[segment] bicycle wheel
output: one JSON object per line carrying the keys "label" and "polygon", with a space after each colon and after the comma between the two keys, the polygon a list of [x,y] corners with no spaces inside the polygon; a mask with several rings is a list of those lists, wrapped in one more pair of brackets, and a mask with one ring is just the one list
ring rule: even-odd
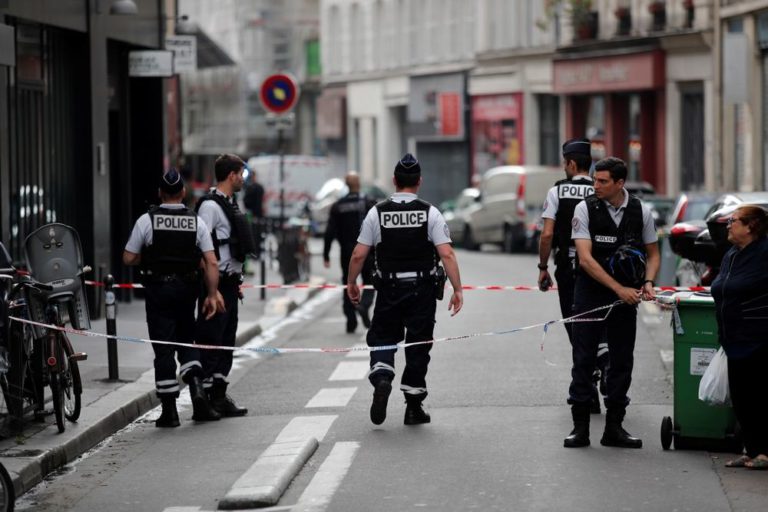
{"label": "bicycle wheel", "polygon": [[50,387],[52,394],[52,399],[55,418],[59,433],[64,433],[66,426],[64,419],[64,388],[62,385],[62,374],[58,372],[50,374]]}
{"label": "bicycle wheel", "polygon": [[82,383],[77,360],[72,359],[74,352],[73,348],[66,334],[62,333],[60,339],[62,348],[67,361],[66,366],[66,370],[60,373],[60,380],[62,385],[64,414],[67,420],[74,422],[79,418],[81,410],[81,405]]}
{"label": "bicycle wheel", "polygon": [[0,512],[11,512],[14,510],[15,498],[15,492],[12,480],[6,468],[0,463]]}

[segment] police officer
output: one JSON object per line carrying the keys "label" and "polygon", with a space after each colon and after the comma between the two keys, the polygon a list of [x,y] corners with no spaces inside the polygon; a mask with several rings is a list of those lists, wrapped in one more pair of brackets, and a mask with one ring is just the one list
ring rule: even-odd
{"label": "police officer", "polygon": [[[360,193],[360,178],[356,171],[350,171],[345,178],[345,182],[349,190],[348,194],[334,203],[330,211],[328,223],[324,236],[324,247],[323,256],[325,269],[330,267],[329,255],[331,246],[334,239],[338,240],[340,247],[340,261],[342,269],[342,284],[347,282],[349,263],[363,220],[370,209],[375,205],[375,201]],[[369,309],[373,302],[374,290],[367,289],[362,292],[362,297],[359,306],[354,306],[345,292],[343,296],[343,312],[347,319],[346,328],[346,333],[354,333],[357,327],[357,311],[366,329],[370,327]],[[362,270],[363,284],[372,284],[373,256],[372,252],[366,260]]]}
{"label": "police officer", "polygon": [[[141,265],[142,279],[145,290],[145,303],[149,336],[152,340],[194,343],[195,305],[199,291],[199,270],[202,264],[206,293],[201,300],[202,314],[210,318],[217,311],[223,310],[225,304],[217,291],[218,279],[217,263],[211,238],[206,226],[195,214],[184,206],[185,190],[182,178],[175,169],[171,169],[161,177],[159,189],[161,205],[152,208],[137,220],[123,253],[123,262],[127,265]],[[176,427],[180,425],[175,402],[179,395],[179,385],[176,375],[175,353],[178,355],[182,380],[188,384],[193,406],[193,419],[197,421],[219,420],[220,416],[210,405],[203,388],[202,380],[204,376],[198,350],[194,348],[162,344],[152,344],[155,355],[154,363],[157,394],[162,404],[162,413],[155,423],[157,427]]]}
{"label": "police officer", "polygon": [[[572,316],[573,306],[573,292],[575,280],[575,261],[576,251],[571,236],[571,223],[576,205],[595,191],[589,173],[592,162],[590,140],[585,138],[576,138],[565,142],[562,147],[563,162],[566,178],[557,182],[548,192],[544,205],[542,216],[544,222],[539,245],[538,283],[541,290],[546,291],[551,287],[552,282],[548,267],[549,256],[554,248],[555,277],[557,284],[561,312],[563,319]],[[601,380],[601,387],[604,393],[604,380],[608,357],[607,343],[603,341],[598,348],[598,368],[593,376],[593,381]],[[591,412],[600,414],[600,403],[597,387],[593,385]],[[573,344],[572,323],[564,323],[569,340]]]}
{"label": "police officer", "polygon": [[579,322],[574,324],[572,381],[569,390],[574,429],[564,441],[564,447],[580,447],[589,445],[589,414],[591,391],[591,377],[596,361],[597,343],[607,334],[610,362],[607,375],[606,422],[601,445],[641,449],[643,441],[630,435],[621,427],[629,400],[627,395],[631,381],[636,330],[637,305],[643,299],[650,300],[655,297],[653,281],[658,271],[660,262],[656,231],[650,209],[623,188],[628,173],[625,162],[613,156],[596,162],[594,177],[595,194],[579,203],[574,212],[572,235],[577,250],[578,268],[574,292],[574,313],[581,314],[598,307],[620,302],[605,317],[607,310],[592,313],[583,318],[605,318],[605,321]]}
{"label": "police officer", "polygon": [[[235,201],[234,194],[243,188],[245,163],[236,155],[224,154],[217,158],[214,165],[217,186],[199,200],[197,206],[198,214],[210,229],[215,250],[218,258],[219,280],[218,288],[227,310],[208,319],[199,320],[198,339],[201,343],[230,347],[235,346],[243,265],[247,255],[257,250],[250,225]],[[213,407],[224,417],[242,416],[247,414],[247,409],[238,406],[226,392],[228,385],[227,377],[232,367],[233,355],[232,350],[205,350],[203,354],[203,365],[206,375],[204,384],[210,396]]]}
{"label": "police officer", "polygon": [[[392,345],[405,339],[405,343],[432,340],[435,319],[436,299],[442,298],[446,272],[453,288],[449,308],[454,316],[462,309],[463,299],[458,263],[452,248],[449,230],[442,216],[435,207],[417,197],[418,190],[422,182],[420,164],[411,154],[405,154],[395,167],[393,182],[397,191],[389,199],[378,204],[368,212],[350,262],[347,283],[347,292],[352,303],[359,304],[361,295],[356,281],[372,247],[375,247],[376,288],[378,292],[371,327],[366,335],[369,348]],[[426,377],[432,344],[413,345],[405,349],[406,363],[400,386],[406,399],[405,425],[415,425],[430,422],[430,416],[422,409],[422,402],[427,397]],[[374,424],[379,425],[385,420],[387,403],[395,373],[394,362],[395,349],[371,351],[369,379],[374,388],[370,417]],[[438,259],[442,260],[445,270],[438,266]]]}

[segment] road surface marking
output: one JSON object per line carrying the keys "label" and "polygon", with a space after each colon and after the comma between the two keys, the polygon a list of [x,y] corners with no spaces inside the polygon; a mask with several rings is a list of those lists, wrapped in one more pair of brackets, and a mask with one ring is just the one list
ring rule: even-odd
{"label": "road surface marking", "polygon": [[347,405],[357,389],[355,386],[350,388],[324,388],[318,391],[316,395],[305,405],[305,408],[340,407],[344,407]]}
{"label": "road surface marking", "polygon": [[276,505],[285,490],[317,448],[320,441],[324,438],[332,424],[338,416],[333,415],[323,416],[302,416],[293,418],[283,429],[272,444],[262,453],[246,472],[239,477],[219,503],[219,509],[248,509]]}
{"label": "road surface marking", "polygon": [[338,416],[336,415],[327,415],[323,416],[301,416],[293,418],[283,429],[275,440],[275,443],[283,443],[300,441],[312,437],[321,442],[324,438],[332,424]]}
{"label": "road surface marking", "polygon": [[296,512],[324,512],[331,499],[343,480],[351,465],[360,444],[356,442],[337,442],[316,473],[292,510]]}
{"label": "road surface marking", "polygon": [[368,361],[341,361],[338,365],[328,380],[330,381],[349,380],[360,380],[366,377],[370,369]]}

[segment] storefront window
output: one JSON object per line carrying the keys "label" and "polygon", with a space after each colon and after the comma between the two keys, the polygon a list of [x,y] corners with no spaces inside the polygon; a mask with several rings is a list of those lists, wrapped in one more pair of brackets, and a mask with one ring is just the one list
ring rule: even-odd
{"label": "storefront window", "polygon": [[473,124],[472,137],[474,169],[474,173],[482,173],[490,168],[501,165],[519,165],[524,163],[523,144],[523,133],[522,94],[514,94],[477,96],[472,99],[472,114]]}
{"label": "storefront window", "polygon": [[606,157],[605,139],[605,97],[601,95],[594,95],[589,97],[588,106],[586,133],[586,137],[590,139],[592,143],[592,156],[595,161]]}

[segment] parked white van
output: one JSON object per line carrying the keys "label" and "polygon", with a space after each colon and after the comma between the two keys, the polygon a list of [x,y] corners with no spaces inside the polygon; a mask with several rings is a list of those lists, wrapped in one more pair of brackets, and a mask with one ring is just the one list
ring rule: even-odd
{"label": "parked white van", "polygon": [[490,169],[483,175],[480,185],[480,207],[470,213],[464,233],[463,246],[475,250],[483,243],[499,244],[506,253],[525,249],[527,238],[535,233],[537,219],[541,213],[548,190],[559,180],[565,177],[564,171],[559,167],[525,166],[501,166]]}
{"label": "parked white van", "polygon": [[[329,158],[303,155],[284,155],[284,187],[285,214],[286,218],[302,216],[304,209],[323,185],[330,179],[335,177],[340,178],[344,176],[344,169],[335,164]],[[264,203],[264,216],[274,218],[278,218],[280,214],[280,157],[276,155],[254,156],[247,161],[248,167],[256,172],[258,181],[265,188]]]}

